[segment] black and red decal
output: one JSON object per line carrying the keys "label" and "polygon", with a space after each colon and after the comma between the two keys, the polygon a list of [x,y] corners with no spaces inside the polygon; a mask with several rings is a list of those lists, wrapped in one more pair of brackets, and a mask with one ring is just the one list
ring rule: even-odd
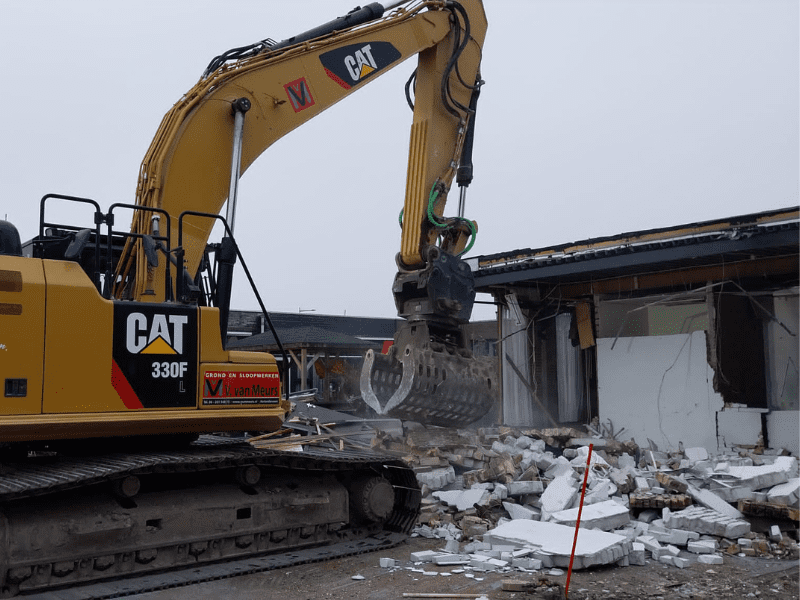
{"label": "black and red decal", "polygon": [[196,308],[158,304],[127,302],[114,302],[114,328],[112,374],[112,384],[126,407],[130,409],[149,408],[176,408],[196,406],[198,350],[197,344],[198,320]]}
{"label": "black and red decal", "polygon": [[383,41],[375,41],[373,42],[348,45],[325,53],[320,56],[320,60],[328,76],[341,86],[347,89],[378,73],[402,57],[401,54],[391,43]]}
{"label": "black and red decal", "polygon": [[308,84],[305,78],[301,78],[285,85],[284,88],[291,104],[295,112],[299,112],[314,105],[315,103]]}

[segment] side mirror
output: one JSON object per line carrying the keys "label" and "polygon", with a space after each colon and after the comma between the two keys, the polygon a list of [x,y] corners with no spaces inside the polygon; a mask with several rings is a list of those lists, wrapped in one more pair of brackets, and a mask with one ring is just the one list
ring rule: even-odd
{"label": "side mirror", "polygon": [[65,252],[64,256],[65,260],[73,261],[78,260],[83,251],[89,242],[89,238],[92,233],[92,229],[83,229],[77,233]]}

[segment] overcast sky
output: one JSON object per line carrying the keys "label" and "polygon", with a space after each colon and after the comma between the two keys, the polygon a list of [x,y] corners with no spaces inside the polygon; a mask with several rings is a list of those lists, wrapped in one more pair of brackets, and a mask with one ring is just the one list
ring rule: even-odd
{"label": "overcast sky", "polygon": [[[471,255],[491,254],[798,205],[798,93],[799,81],[798,0],[589,0],[484,0],[489,24],[482,69],[485,84],[479,105],[475,149],[475,180],[467,193],[467,214],[481,229]],[[348,12],[355,0],[193,0],[59,1],[0,0],[0,50],[5,59],[0,107],[0,215],[17,224],[24,241],[36,234],[39,198],[49,192],[91,197],[105,208],[113,202],[133,202],[139,166],[164,113],[197,81],[209,60],[222,51],[268,37],[281,40]],[[403,203],[411,115],[402,88],[414,66],[412,58],[273,145],[245,175],[240,184],[236,236],[269,310],[390,317],[395,315],[391,286],[399,243],[397,217]],[[257,307],[238,276],[232,307],[249,310]],[[92,216],[73,211],[51,216],[89,225]],[[483,308],[476,316],[492,319],[493,311]],[[446,213],[457,210],[456,190]]]}

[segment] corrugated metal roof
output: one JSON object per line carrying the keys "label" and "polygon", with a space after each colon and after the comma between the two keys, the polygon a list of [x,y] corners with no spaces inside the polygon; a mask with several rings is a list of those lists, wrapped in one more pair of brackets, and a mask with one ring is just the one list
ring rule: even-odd
{"label": "corrugated metal roof", "polygon": [[685,267],[689,261],[693,266],[740,261],[745,258],[798,254],[798,227],[800,223],[800,208],[793,208],[728,218],[721,220],[683,225],[665,229],[650,230],[582,241],[545,249],[526,249],[477,257],[469,260],[475,274],[477,289],[529,280],[557,279],[563,282],[583,280],[589,275],[623,275],[650,269],[657,265],[661,269]]}

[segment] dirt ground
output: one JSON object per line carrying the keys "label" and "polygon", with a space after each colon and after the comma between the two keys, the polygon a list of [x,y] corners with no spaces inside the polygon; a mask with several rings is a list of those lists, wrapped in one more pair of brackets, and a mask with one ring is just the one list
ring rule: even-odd
{"label": "dirt ground", "polygon": [[[567,574],[549,575],[545,570],[532,574],[515,571],[506,574],[468,571],[448,575],[428,575],[403,568],[415,566],[409,561],[409,553],[421,550],[440,550],[444,541],[413,538],[388,552],[366,554],[320,563],[303,565],[257,574],[135,596],[141,600],[214,600],[226,597],[239,600],[264,599],[297,600],[335,599],[346,600],[378,600],[411,597],[407,594],[467,594],[484,595],[491,600],[523,600],[563,598]],[[798,586],[798,561],[725,556],[725,565],[712,566],[695,563],[684,569],[668,566],[649,560],[647,566],[609,567],[573,572],[568,597],[573,600],[636,599],[664,600],[685,598],[690,599],[741,600],[747,598],[794,600],[800,597]],[[533,591],[502,591],[503,582],[509,580],[535,582],[547,580]],[[430,572],[450,573],[454,568],[427,564],[414,567]],[[400,568],[389,569],[378,566],[380,557],[396,558]],[[364,579],[352,579],[359,574]]]}

